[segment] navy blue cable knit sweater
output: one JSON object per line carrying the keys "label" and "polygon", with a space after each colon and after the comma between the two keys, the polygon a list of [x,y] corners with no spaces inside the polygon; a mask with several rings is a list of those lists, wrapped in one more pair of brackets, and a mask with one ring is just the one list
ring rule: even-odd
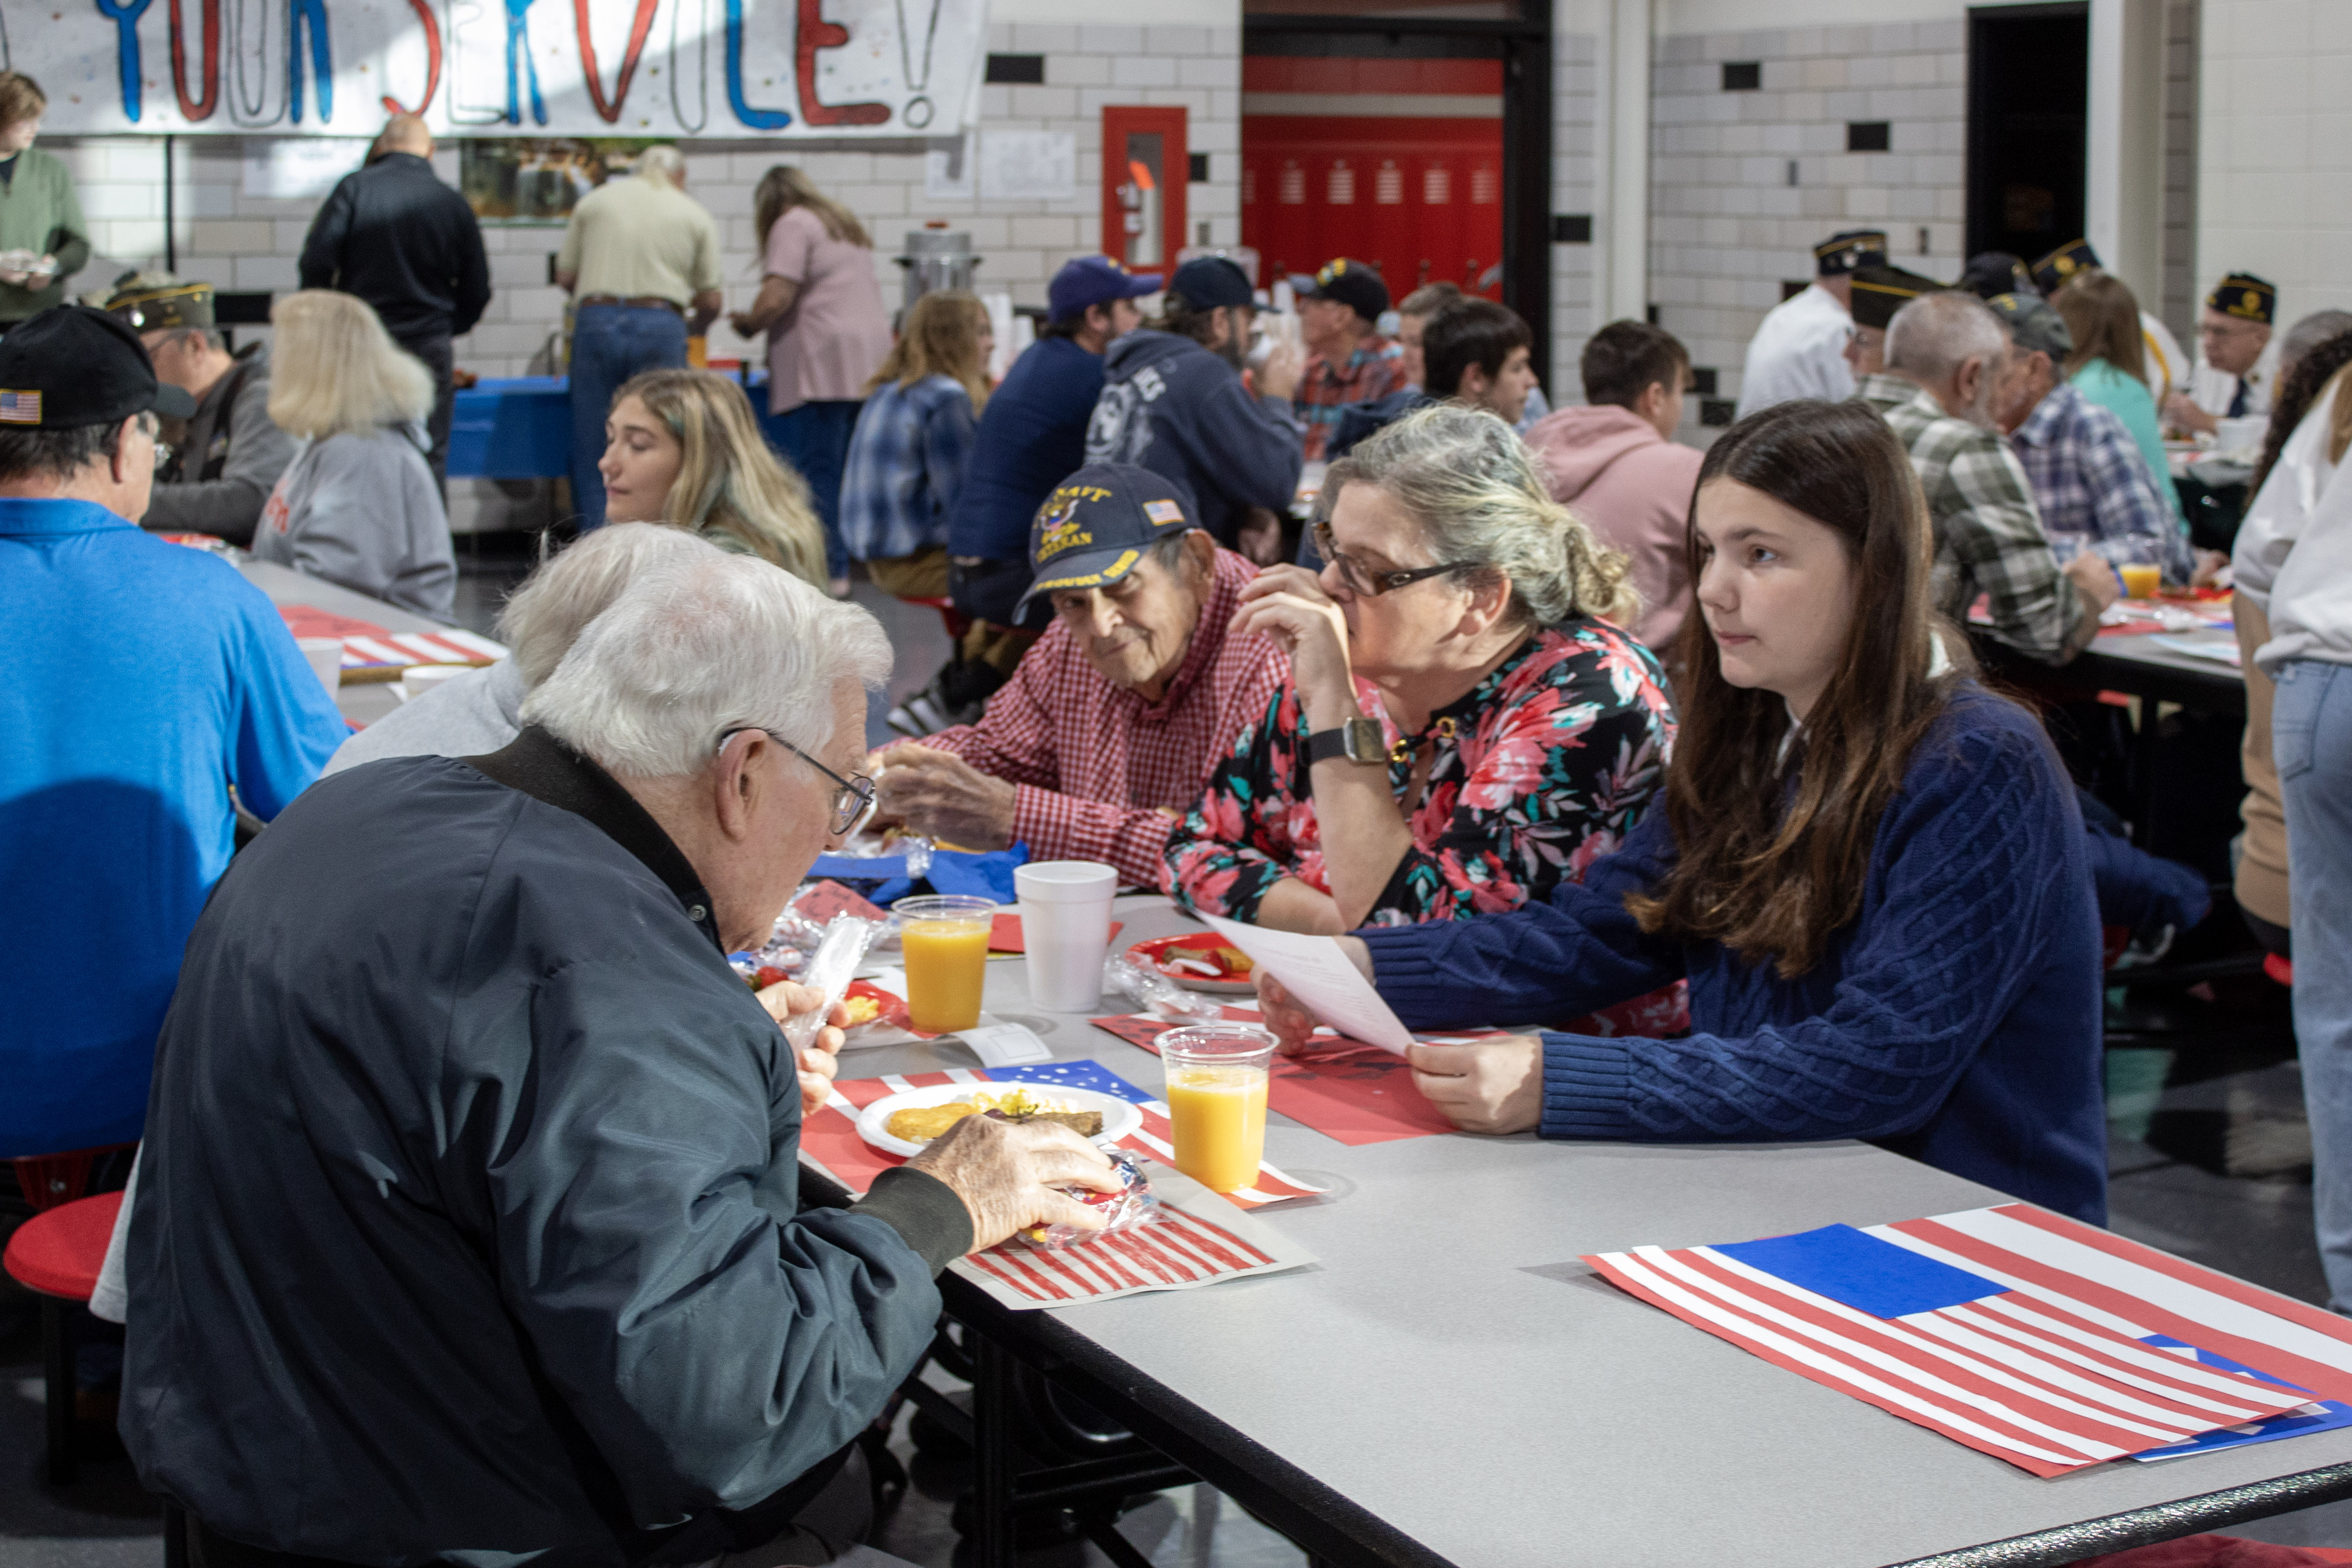
{"label": "navy blue cable knit sweater", "polygon": [[2105,1222],[2105,1140],[2101,1078],[2100,934],[2081,820],[2071,786],[2032,717],[1966,682],[1921,744],[1877,830],[1861,911],[1809,973],[1790,981],[1714,944],[1643,936],[1622,901],[1660,880],[1676,852],[1663,810],[1653,811],[1620,851],[1543,903],[1475,920],[1364,930],[1378,988],[1410,1029],[1571,1018],[1688,977],[1694,1033],[1675,1040],[1545,1033],[1543,1135],[1660,1142],[1861,1139],[2094,1224]]}

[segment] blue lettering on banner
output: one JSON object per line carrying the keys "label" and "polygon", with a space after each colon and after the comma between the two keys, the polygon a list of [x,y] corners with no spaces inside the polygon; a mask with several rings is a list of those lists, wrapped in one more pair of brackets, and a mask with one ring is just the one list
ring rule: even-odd
{"label": "blue lettering on banner", "polygon": [[117,22],[119,59],[124,112],[134,123],[142,119],[141,57],[136,25],[152,0],[134,0],[127,5],[118,4],[113,0],[95,0],[100,12]]}
{"label": "blue lettering on banner", "polygon": [[331,41],[323,0],[289,0],[288,25],[289,69],[289,111],[291,123],[299,124],[302,119],[303,71],[300,37],[307,21],[315,78],[315,97],[321,124],[332,121],[332,68]]}
{"label": "blue lettering on banner", "polygon": [[730,102],[736,118],[746,126],[761,130],[778,130],[792,124],[793,114],[782,110],[754,108],[745,98],[743,73],[743,0],[726,0],[726,80]]}
{"label": "blue lettering on banner", "polygon": [[527,75],[533,121],[541,126],[548,124],[548,115],[543,102],[535,63],[529,46],[527,21],[531,0],[505,0],[507,20],[506,57],[507,106],[506,118],[509,124],[520,124],[519,69]]}

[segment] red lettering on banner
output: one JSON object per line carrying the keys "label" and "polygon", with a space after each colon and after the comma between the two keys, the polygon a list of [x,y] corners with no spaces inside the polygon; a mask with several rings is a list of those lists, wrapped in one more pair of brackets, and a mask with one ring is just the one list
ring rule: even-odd
{"label": "red lettering on banner", "polygon": [[848,43],[852,35],[847,28],[823,19],[821,0],[799,0],[795,50],[797,85],[803,118],[810,125],[869,125],[887,122],[893,111],[888,104],[870,101],[835,105],[823,104],[817,98],[815,56],[820,49],[839,47]]}
{"label": "red lettering on banner", "polygon": [[604,96],[600,71],[590,29],[590,0],[573,0],[577,35],[586,81],[596,113],[608,123],[617,122],[654,20],[658,0],[638,0],[630,37],[615,85],[614,95],[609,105]]}
{"label": "red lettering on banner", "polygon": [[210,118],[216,105],[219,78],[219,25],[218,0],[201,0],[200,21],[202,73],[202,97],[192,99],[187,87],[184,32],[181,0],[170,0],[169,14],[170,51],[175,91],[184,119],[193,123]]}
{"label": "red lettering on banner", "polygon": [[408,113],[421,115],[425,112],[436,93],[442,68],[442,42],[439,26],[428,0],[409,0],[423,26],[427,52],[428,74],[425,90],[415,109],[407,109],[389,94],[382,96],[381,102],[387,113]]}

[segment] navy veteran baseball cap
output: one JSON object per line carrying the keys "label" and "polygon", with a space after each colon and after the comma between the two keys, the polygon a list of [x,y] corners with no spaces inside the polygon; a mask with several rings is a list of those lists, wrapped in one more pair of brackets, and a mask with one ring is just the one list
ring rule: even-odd
{"label": "navy veteran baseball cap", "polygon": [[2243,273],[2232,273],[2224,278],[2208,296],[2205,302],[2210,308],[2231,316],[2268,325],[2273,321],[2276,295],[2275,286],[2253,275]]}
{"label": "navy veteran baseball cap", "polygon": [[1194,528],[1186,488],[1177,481],[1134,465],[1089,464],[1057,485],[1033,519],[1029,554],[1035,576],[1019,608],[1040,595],[1108,586],[1128,577],[1155,543]]}
{"label": "navy veteran baseball cap", "polygon": [[1162,274],[1134,274],[1110,256],[1097,255],[1072,259],[1059,269],[1048,287],[1049,321],[1059,323],[1080,315],[1089,307],[1134,298],[1159,291],[1162,286]]}
{"label": "navy veteran baseball cap", "polygon": [[185,419],[194,413],[194,402],[184,390],[157,381],[151,360],[136,331],[121,319],[88,306],[68,303],[46,309],[13,327],[0,341],[0,429],[58,429],[112,424],[146,411]]}
{"label": "navy veteran baseball cap", "polygon": [[1347,305],[1367,322],[1374,322],[1390,308],[1391,294],[1376,271],[1365,263],[1342,257],[1328,262],[1311,277],[1295,274],[1290,279],[1295,295],[1300,298],[1323,298]]}
{"label": "navy veteran baseball cap", "polygon": [[2039,351],[2062,363],[2074,350],[2070,329],[2055,308],[2036,294],[2007,293],[1991,298],[1987,303],[2007,324],[2018,347],[2027,351]]}
{"label": "navy veteran baseball cap", "polygon": [[1826,277],[1852,273],[1863,266],[1888,264],[1887,239],[1883,230],[1841,231],[1814,247],[1818,275]]}
{"label": "navy veteran baseball cap", "polygon": [[2045,296],[2053,294],[2074,277],[2084,271],[2100,268],[2101,264],[2095,249],[2086,239],[2079,238],[2055,248],[2034,262],[2032,267],[2032,279]]}

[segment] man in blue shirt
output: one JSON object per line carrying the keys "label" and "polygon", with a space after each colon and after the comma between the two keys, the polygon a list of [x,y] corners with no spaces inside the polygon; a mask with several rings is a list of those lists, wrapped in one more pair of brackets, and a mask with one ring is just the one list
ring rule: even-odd
{"label": "man in blue shirt", "polygon": [[140,1138],[156,1041],[191,927],[234,849],[232,789],[251,813],[269,819],[314,778],[348,730],[273,607],[226,562],[141,531],[156,460],[157,413],[186,418],[194,407],[184,391],[160,383],[132,329],[100,311],[68,304],[37,315],[0,340],[0,602],[7,605],[12,678],[0,685],[0,950],[9,954],[10,996],[0,1026],[0,1157],[52,1154]]}
{"label": "man in blue shirt", "polygon": [[1108,256],[1089,256],[1066,262],[1048,286],[1048,323],[1037,341],[1016,360],[980,415],[971,457],[949,519],[950,586],[955,608],[973,623],[961,646],[928,688],[891,715],[892,727],[917,737],[976,718],[986,698],[1001,686],[1049,619],[1040,609],[1023,628],[1015,609],[1033,579],[1028,553],[1031,521],[1055,486],[1084,464],[1087,426],[1104,382],[1103,357],[1109,343],[1138,327],[1142,317],[1134,300],[1161,288],[1160,274],[1131,274]]}

